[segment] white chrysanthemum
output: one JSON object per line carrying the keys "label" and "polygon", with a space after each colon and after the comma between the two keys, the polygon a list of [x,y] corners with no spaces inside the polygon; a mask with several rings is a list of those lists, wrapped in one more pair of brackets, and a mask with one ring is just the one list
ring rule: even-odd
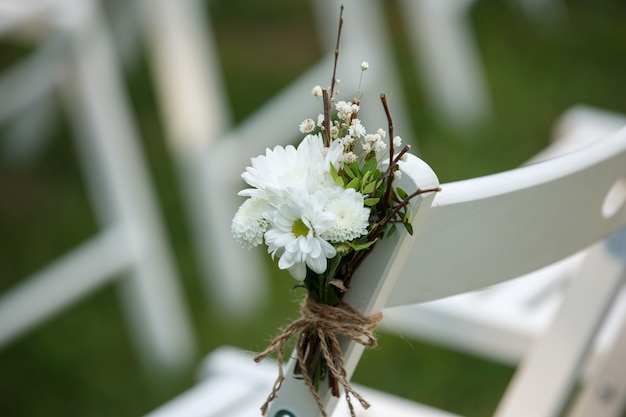
{"label": "white chrysanthemum", "polygon": [[323,141],[320,135],[307,135],[296,149],[292,146],[285,147],[277,146],[272,150],[267,149],[265,154],[252,158],[251,164],[241,176],[252,188],[240,191],[238,195],[256,197],[272,202],[279,199],[284,189],[289,187],[300,188],[312,193],[325,186],[333,184],[330,174],[330,163],[337,167],[339,166],[339,159],[343,151],[341,144],[332,143],[328,149],[323,146]]}
{"label": "white chrysanthemum", "polygon": [[325,272],[327,267],[327,259],[334,257],[336,253],[335,248],[320,236],[334,224],[334,216],[323,210],[326,199],[326,192],[320,191],[313,195],[309,195],[299,190],[286,190],[284,202],[277,206],[270,216],[270,226],[265,235],[265,240],[268,247],[268,252],[273,256],[279,256],[279,269],[288,270],[293,277],[298,280],[304,280],[306,276],[306,267],[319,274]]}
{"label": "white chrysanthemum", "polygon": [[339,192],[335,192],[330,195],[325,207],[326,211],[333,214],[335,218],[335,222],[327,231],[322,234],[322,237],[334,243],[350,241],[366,234],[369,223],[370,210],[364,206],[364,196],[350,187]]}
{"label": "white chrysanthemum", "polygon": [[268,227],[268,221],[264,214],[268,207],[267,201],[253,197],[246,200],[238,209],[231,223],[231,232],[238,243],[242,246],[249,249],[256,247],[263,242],[263,236]]}

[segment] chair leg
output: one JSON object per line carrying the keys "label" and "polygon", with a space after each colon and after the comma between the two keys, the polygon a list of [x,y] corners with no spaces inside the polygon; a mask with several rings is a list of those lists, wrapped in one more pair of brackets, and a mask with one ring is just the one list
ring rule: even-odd
{"label": "chair leg", "polygon": [[623,320],[621,328],[609,352],[602,358],[602,362],[593,377],[587,381],[572,407],[568,417],[585,417],[590,416],[619,417],[626,408],[626,320]]}
{"label": "chair leg", "polygon": [[[528,356],[522,362],[494,416],[501,417],[555,417],[560,415],[580,373],[583,361],[590,349],[595,335],[623,282],[624,276],[624,264],[606,251],[602,244],[597,244],[591,248],[581,268],[580,275],[574,279],[563,303],[546,335],[531,350]],[[603,277],[598,277],[597,271],[603,271]]]}

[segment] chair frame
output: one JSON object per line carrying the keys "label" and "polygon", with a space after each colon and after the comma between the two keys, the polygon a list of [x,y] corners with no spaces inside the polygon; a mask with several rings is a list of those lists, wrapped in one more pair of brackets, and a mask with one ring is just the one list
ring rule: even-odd
{"label": "chair frame", "polygon": [[[78,152],[91,202],[102,229],[95,236],[10,289],[0,299],[0,346],[5,345],[70,305],[120,276],[121,296],[131,332],[131,337],[139,352],[139,358],[148,370],[182,371],[195,356],[196,344],[159,214],[139,144],[138,137],[124,93],[116,55],[96,1],[63,0],[39,3],[28,13],[18,14],[19,24],[31,22],[42,24],[52,40],[46,41],[46,56],[40,56],[18,68],[1,85],[2,97],[12,97],[0,105],[0,115],[9,117],[26,109],[34,101],[59,91],[75,136]],[[39,84],[30,82],[32,78],[44,80]]]}

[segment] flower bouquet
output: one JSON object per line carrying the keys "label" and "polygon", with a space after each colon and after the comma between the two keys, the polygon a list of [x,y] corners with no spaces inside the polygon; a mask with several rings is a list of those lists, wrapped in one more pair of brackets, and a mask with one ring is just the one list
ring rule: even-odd
{"label": "flower bouquet", "polygon": [[323,111],[315,120],[310,118],[303,121],[299,128],[304,137],[298,146],[277,146],[254,158],[241,176],[250,187],[238,193],[247,198],[234,216],[231,228],[235,238],[243,247],[252,248],[264,243],[272,258],[278,258],[278,267],[289,272],[306,291],[307,296],[302,308],[302,317],[289,325],[255,360],[260,361],[274,351],[278,353],[279,375],[272,391],[262,409],[263,415],[279,390],[284,377],[282,366],[285,345],[292,337],[296,337],[297,364],[293,373],[302,377],[315,398],[323,416],[327,415],[318,392],[321,381],[326,380],[333,395],[340,396],[339,386],[343,386],[352,416],[355,414],[349,396],[356,397],[366,409],[370,405],[349,385],[338,338],[340,334],[369,347],[377,344],[373,332],[382,315],[364,316],[343,302],[343,297],[349,290],[355,271],[380,240],[394,233],[399,224],[412,234],[410,200],[419,194],[438,190],[418,190],[411,195],[393,183],[400,176],[399,165],[410,148],[399,136],[394,136],[392,119],[385,95],[380,96],[388,122],[388,130],[378,129],[373,133],[368,132],[359,118],[361,82],[369,64],[362,62],[357,96],[350,101],[338,101],[335,74],[343,19],[340,17],[334,68],[330,88],[313,87],[312,95],[321,101]]}

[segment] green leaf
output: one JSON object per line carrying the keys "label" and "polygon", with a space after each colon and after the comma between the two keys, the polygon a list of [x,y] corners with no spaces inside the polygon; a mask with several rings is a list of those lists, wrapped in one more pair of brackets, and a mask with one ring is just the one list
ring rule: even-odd
{"label": "green leaf", "polygon": [[413,235],[413,228],[410,222],[405,221],[403,223],[407,231],[410,235]]}
{"label": "green leaf", "polygon": [[366,194],[364,195],[370,194],[374,191],[376,186],[376,182],[374,181],[375,182],[371,182],[365,185],[362,190],[362,194]]}
{"label": "green leaf", "polygon": [[380,201],[380,198],[366,198],[364,201],[364,205],[369,207],[374,206]]}
{"label": "green leaf", "polygon": [[347,188],[352,188],[358,191],[359,190],[361,185],[361,181],[360,178],[357,177],[353,179],[344,187]]}
{"label": "green leaf", "polygon": [[406,199],[408,196],[407,192],[400,187],[396,187],[396,192],[400,198],[402,200]]}
{"label": "green leaf", "polygon": [[344,164],[344,168],[343,166],[344,171],[351,179],[357,177],[359,172],[358,165],[354,165],[356,164],[354,163],[350,164]]}
{"label": "green leaf", "polygon": [[368,160],[363,167],[363,172],[367,172],[369,171],[373,172],[373,171],[377,170],[378,166],[378,162],[377,162],[376,158],[372,158]]}
{"label": "green leaf", "polygon": [[388,231],[386,235],[386,237],[389,237],[395,233],[396,229],[396,225],[394,224],[392,224]]}
{"label": "green leaf", "polygon": [[335,182],[337,184],[342,187],[344,187],[345,183],[344,179],[342,178],[332,163],[330,163],[330,170],[331,176]]}
{"label": "green leaf", "polygon": [[377,240],[376,238],[375,240],[366,242],[364,243],[358,243],[348,242],[351,247],[356,251],[358,251],[366,249],[373,245]]}
{"label": "green leaf", "polygon": [[365,184],[367,184],[371,175],[371,171],[364,171],[362,179],[362,183]]}

